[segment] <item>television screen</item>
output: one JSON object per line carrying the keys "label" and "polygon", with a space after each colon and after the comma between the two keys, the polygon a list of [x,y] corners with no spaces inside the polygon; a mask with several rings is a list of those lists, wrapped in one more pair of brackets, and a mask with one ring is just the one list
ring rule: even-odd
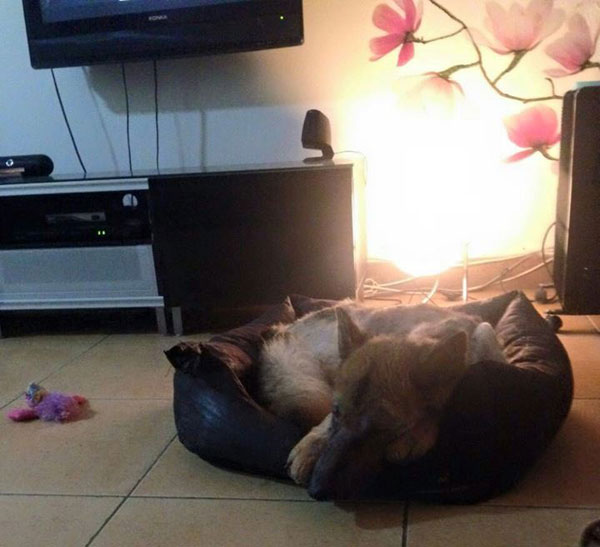
{"label": "television screen", "polygon": [[46,68],[132,61],[243,51],[298,45],[303,42],[302,0],[23,0],[25,18],[31,63],[34,68]]}
{"label": "television screen", "polygon": [[41,10],[44,23],[51,23],[63,21],[69,21],[98,17],[117,16],[115,15],[142,13],[153,11],[160,11],[228,3],[232,3],[232,0],[171,0],[167,3],[163,0],[43,0],[41,4]]}

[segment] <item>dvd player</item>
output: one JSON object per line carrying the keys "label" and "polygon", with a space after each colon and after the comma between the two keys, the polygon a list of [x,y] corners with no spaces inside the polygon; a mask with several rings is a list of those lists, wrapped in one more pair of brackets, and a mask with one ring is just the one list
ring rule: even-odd
{"label": "dvd player", "polygon": [[10,248],[39,247],[127,245],[146,244],[151,242],[151,233],[148,209],[147,190],[123,190],[119,191],[87,192],[66,194],[20,195],[5,197],[0,201],[0,247],[6,249]]}

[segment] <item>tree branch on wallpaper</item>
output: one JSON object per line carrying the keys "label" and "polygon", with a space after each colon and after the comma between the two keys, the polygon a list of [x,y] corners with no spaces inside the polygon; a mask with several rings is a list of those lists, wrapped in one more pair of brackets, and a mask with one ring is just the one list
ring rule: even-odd
{"label": "tree branch on wallpaper", "polygon": [[[415,54],[415,44],[422,45],[454,37],[465,32],[477,58],[474,62],[456,64],[444,70],[424,73],[416,91],[429,99],[435,96],[446,107],[452,108],[459,97],[465,97],[464,88],[452,77],[459,71],[478,67],[484,80],[496,94],[503,98],[525,104],[559,100],[564,97],[556,93],[553,78],[562,78],[600,67],[600,63],[591,61],[596,52],[600,28],[597,22],[593,31],[585,17],[577,12],[567,17],[564,11],[554,7],[554,0],[531,0],[525,5],[513,0],[506,9],[497,1],[486,2],[485,33],[467,24],[437,0],[426,0],[460,26],[455,32],[429,39],[416,36],[423,19],[423,0],[393,0],[399,11],[386,4],[376,4],[372,19],[374,25],[386,34],[370,40],[371,60],[375,62],[399,47],[397,66],[402,67],[411,61]],[[538,104],[504,120],[508,138],[523,150],[509,157],[506,161],[518,161],[538,152],[548,159],[557,161],[548,150],[560,141],[556,112],[546,105]],[[522,60],[545,40],[560,30],[566,20],[566,33],[546,46],[544,53],[561,67],[544,70],[551,93],[542,96],[526,97],[507,92],[499,86],[501,81],[519,66]],[[509,57],[506,67],[493,78],[485,65],[481,46],[488,48],[497,55]]]}

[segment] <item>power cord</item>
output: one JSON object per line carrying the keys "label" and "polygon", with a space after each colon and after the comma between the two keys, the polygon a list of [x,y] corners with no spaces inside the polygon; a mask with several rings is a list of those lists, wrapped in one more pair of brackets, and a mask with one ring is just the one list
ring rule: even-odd
{"label": "power cord", "polygon": [[[403,289],[397,287],[416,281],[423,278],[423,276],[416,276],[381,284],[372,279],[365,280],[365,298],[377,297],[382,293],[390,295],[391,294],[398,296],[402,294],[419,293],[430,292],[430,289],[419,288]],[[469,292],[480,292],[496,284],[500,284],[518,279],[527,275],[543,267],[543,264],[539,264],[525,271],[510,277],[506,277],[507,274],[513,271],[537,254],[538,253],[529,253],[520,257],[516,263],[504,268],[501,272],[482,284],[467,288]],[[454,289],[437,287],[436,292],[442,294],[451,300],[459,297],[462,293],[462,289]],[[497,262],[502,259],[490,259],[471,262],[471,265],[483,265]],[[458,265],[455,267],[462,267],[462,265]]]}
{"label": "power cord", "polygon": [[[548,291],[546,290],[554,287],[554,283],[548,283],[546,284],[540,284],[535,293],[534,298],[536,302],[544,304],[553,303],[558,300],[558,293],[555,289],[555,294],[552,296],[548,296]],[[548,259],[546,255],[546,241],[551,231],[557,224],[556,220],[555,222],[551,223],[545,232],[542,242],[541,251],[542,260],[550,279],[553,280],[553,271],[549,268],[549,264],[553,262],[553,258]]]}
{"label": "power cord", "polygon": [[156,146],[156,166],[157,172],[160,172],[160,147],[159,124],[159,117],[158,84],[158,80],[157,61],[153,60],[154,93],[155,120]]}
{"label": "power cord", "polygon": [[121,69],[124,92],[126,112],[126,128],[127,146],[128,154],[129,170],[131,175],[133,176],[132,159],[131,145],[130,134],[130,114],[129,97],[127,81],[126,75],[125,64],[121,62]]}
{"label": "power cord", "polygon": [[[422,277],[409,277],[403,279],[381,284],[370,278],[365,280],[364,289],[365,298],[371,298],[376,299],[382,296],[388,297],[393,296],[398,297],[402,295],[424,293],[429,293],[432,289],[418,288],[403,289],[398,287],[424,278]],[[536,271],[547,266],[553,259],[549,258],[517,274],[507,277],[507,275],[535,256],[539,256],[538,252],[526,254],[514,264],[502,269],[502,271],[484,283],[474,286],[468,287],[468,292],[480,292],[499,283],[502,287],[504,283],[516,280],[527,276]],[[462,289],[454,289],[437,287],[435,292],[443,295],[450,300],[454,300],[462,294]],[[493,259],[488,262],[484,261],[473,262],[472,265],[479,265],[496,262],[500,259]]]}
{"label": "power cord", "polygon": [[549,262],[546,258],[545,247],[546,249],[546,242],[549,235],[552,229],[556,226],[557,222],[553,221],[549,226],[545,232],[542,242],[541,249],[542,260],[546,266],[546,269],[550,279],[553,279],[553,273],[548,266]]}
{"label": "power cord", "polygon": [[54,85],[55,90],[64,120],[75,152],[80,165],[83,171],[84,175],[88,173],[83,162],[77,145],[67,116],[60,92],[56,78],[55,74],[54,69],[51,69],[51,74]]}

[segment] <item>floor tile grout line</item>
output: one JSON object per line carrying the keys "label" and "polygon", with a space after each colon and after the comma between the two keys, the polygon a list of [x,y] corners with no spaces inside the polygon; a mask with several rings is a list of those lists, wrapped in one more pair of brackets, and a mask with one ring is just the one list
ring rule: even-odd
{"label": "floor tile grout line", "polygon": [[[224,502],[244,502],[285,503],[309,504],[330,503],[335,502],[322,502],[318,500],[312,499],[279,498],[257,497],[242,497],[228,496],[224,497],[212,496],[156,495],[131,495],[128,499],[143,500],[168,500],[191,501]],[[355,502],[363,505],[368,504],[365,502]],[[370,502],[369,504],[377,505],[377,502]]]}
{"label": "floor tile grout line", "polygon": [[76,494],[54,493],[30,493],[8,492],[0,492],[0,497],[31,497],[54,498],[79,498],[102,499],[119,499],[123,497],[123,495],[113,494]]}
{"label": "floor tile grout line", "polygon": [[[323,502],[313,499],[308,499],[265,497],[214,496],[173,495],[129,494],[96,494],[82,493],[78,494],[62,493],[39,493],[5,492],[0,491],[0,497],[30,497],[53,498],[77,498],[100,499],[143,499],[150,500],[157,499],[166,500],[213,501],[252,502],[317,504]],[[541,505],[523,504],[514,504],[488,502],[477,505],[479,509],[521,509],[544,510],[587,511],[600,509],[600,505],[561,505],[545,504]],[[343,503],[366,505],[394,505],[400,503],[400,500],[382,499],[384,500],[358,500]],[[410,507],[410,500],[403,503],[404,507],[403,511],[405,528],[408,528],[408,522]],[[132,490],[133,491],[151,469],[149,469]],[[334,500],[325,503],[336,503]]]}
{"label": "floor tile grout line", "polygon": [[[69,359],[61,365],[55,370],[38,380],[37,383],[41,384],[49,378],[71,364],[96,347],[112,335],[109,334],[104,336],[100,339],[87,348]],[[14,398],[10,400],[4,405],[0,406],[0,410],[4,409],[21,398],[22,392]]]}
{"label": "floor tile grout line", "polygon": [[128,498],[130,498],[136,489],[149,473],[153,470],[157,463],[178,437],[178,433],[175,433],[166,444],[157,456],[148,467],[142,474],[141,476],[126,496]]}
{"label": "floor tile grout line", "polygon": [[[141,494],[143,495],[96,494],[34,493],[0,492],[0,497],[41,498],[73,498],[96,499],[113,499],[158,500],[198,501],[215,502],[251,502],[309,504],[331,503],[335,504],[335,501],[322,502],[314,499],[280,498],[257,497],[213,496],[155,495]],[[558,505],[546,504],[542,505],[494,503],[487,502],[477,506],[478,509],[550,510],[567,511],[594,511],[600,509],[600,505]],[[351,502],[343,502],[355,505],[394,505],[400,502],[386,499],[384,500],[358,500]],[[410,501],[405,501],[403,505],[403,523],[405,530],[409,529],[409,521]],[[402,546],[407,546],[404,540]],[[448,507],[443,504],[439,507]]]}
{"label": "floor tile grout line", "polygon": [[140,402],[144,401],[161,402],[169,402],[173,401],[173,396],[155,397],[113,397],[91,396],[86,398],[87,400],[92,401],[107,401],[112,402],[133,401]]}
{"label": "floor tile grout line", "polygon": [[[323,501],[311,499],[277,498],[226,497],[204,496],[150,495],[131,495],[128,499],[145,500],[151,500],[155,499],[164,500],[199,501],[263,502],[270,503],[297,503],[302,504],[337,503],[334,501]],[[520,509],[543,510],[585,511],[596,510],[600,510],[600,505],[534,505],[526,504],[520,505],[483,503],[476,505],[478,509]],[[386,500],[357,500],[349,503],[363,506],[368,505],[394,505],[400,503],[400,500],[396,501]],[[409,517],[410,503],[409,501],[404,504],[403,513],[406,531],[409,525]],[[450,507],[446,504],[439,504],[439,507]]]}
{"label": "floor tile grout line", "polygon": [[96,532],[92,535],[84,547],[89,547],[115,515],[130,497],[139,485],[155,466],[177,437],[177,434],[174,434],[169,441],[152,462],[126,495],[100,526]]}
{"label": "floor tile grout line", "polygon": [[[303,499],[294,498],[264,497],[215,496],[174,495],[131,494],[130,499],[153,499],[203,501],[235,501],[289,503],[331,503],[336,504],[338,502],[334,500],[328,500],[322,501],[311,498]],[[356,504],[365,505],[397,505],[404,502],[401,500],[388,500],[390,499],[374,500],[344,500],[338,503],[346,505],[352,505]]]}
{"label": "floor tile grout line", "polygon": [[586,315],[586,317],[588,321],[592,326],[596,332],[596,333],[600,334],[600,328],[592,318],[590,315]]}
{"label": "floor tile grout line", "polygon": [[123,505],[128,498],[124,496],[121,500],[100,526],[97,531],[93,534],[85,545],[85,547],[89,547],[92,543],[98,536],[108,523],[119,510]]}
{"label": "floor tile grout line", "polygon": [[408,547],[408,536],[409,518],[410,500],[405,500],[404,507],[403,519],[402,536],[402,547]]}
{"label": "floor tile grout line", "polygon": [[45,381],[55,375],[59,372],[64,368],[73,363],[79,359],[105,341],[110,338],[111,334],[106,334],[100,339],[85,350],[80,353],[69,360],[57,369],[53,371],[40,380],[40,383]]}
{"label": "floor tile grout line", "polygon": [[492,503],[488,502],[487,503],[479,504],[478,507],[481,508],[506,509],[517,509],[540,510],[563,510],[568,511],[579,510],[583,511],[590,510],[600,510],[600,505],[557,505],[547,504],[541,505],[521,504],[523,505],[515,504]]}

